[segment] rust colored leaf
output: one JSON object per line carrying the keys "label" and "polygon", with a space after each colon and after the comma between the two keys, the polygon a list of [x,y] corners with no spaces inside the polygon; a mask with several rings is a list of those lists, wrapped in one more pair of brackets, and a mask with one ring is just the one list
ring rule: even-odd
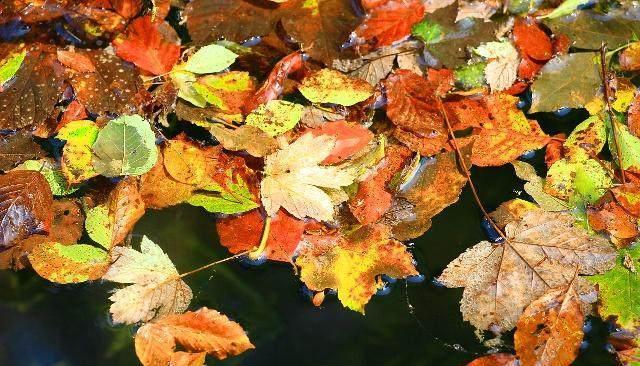
{"label": "rust colored leaf", "polygon": [[57,127],[56,126],[56,131],[58,130],[68,123],[72,121],[81,120],[87,119],[88,115],[85,106],[77,100],[73,100],[67,107],[62,115]]}
{"label": "rust colored leaf", "polygon": [[[222,245],[228,248],[231,253],[238,253],[256,248],[260,243],[263,234],[264,226],[264,218],[261,212],[257,209],[237,216],[230,216],[216,221],[216,229]],[[267,258],[278,261],[291,262],[294,253],[302,237],[305,227],[305,222],[292,216],[285,211],[281,209],[272,218],[265,251]]]}
{"label": "rust colored leaf", "polygon": [[403,244],[390,238],[390,228],[381,224],[376,224],[362,227],[346,236],[336,235],[305,235],[295,262],[300,268],[300,278],[312,291],[322,291],[326,289],[334,289],[338,291],[338,298],[344,306],[364,314],[364,307],[368,302],[381,284],[378,278],[383,273],[395,278],[402,278],[417,274],[412,257]]}
{"label": "rust colored leaf", "polygon": [[521,58],[520,62],[518,66],[517,73],[518,77],[525,80],[532,80],[537,75],[540,70],[545,64],[541,62],[538,62],[531,58],[527,54],[523,54]]}
{"label": "rust colored leaf", "polygon": [[533,301],[525,310],[518,321],[514,339],[516,352],[523,366],[570,366],[578,354],[579,348],[584,335],[583,331],[584,315],[581,309],[580,300],[572,283],[568,289],[553,289],[548,291],[539,298]]}
{"label": "rust colored leaf", "polygon": [[109,212],[109,218],[112,232],[112,236],[111,246],[114,246],[122,242],[133,228],[136,222],[142,217],[145,212],[145,205],[138,187],[138,181],[132,177],[128,177],[119,182],[109,196],[108,204]]}
{"label": "rust colored leaf", "polygon": [[41,173],[34,171],[18,170],[20,171],[12,171],[0,176],[0,232],[0,249],[6,249],[15,245],[21,240],[33,234],[45,234],[49,232],[53,219],[53,197],[48,183]]}
{"label": "rust colored leaf", "polygon": [[545,163],[548,169],[552,165],[557,161],[564,157],[564,140],[566,139],[566,135],[563,133],[552,136],[556,139],[551,139],[546,146],[545,155]]}
{"label": "rust colored leaf", "polygon": [[636,182],[629,182],[629,183],[612,187],[611,191],[615,199],[620,205],[621,207],[632,215],[640,218],[640,185]]}
{"label": "rust colored leaf", "polygon": [[25,59],[13,78],[5,84],[0,92],[0,129],[16,129],[44,122],[50,115],[62,91],[62,67],[58,62],[55,54],[48,51],[52,50],[45,46],[35,45],[28,49]]}
{"label": "rust colored leaf", "polygon": [[294,14],[282,17],[282,24],[286,32],[313,58],[330,66],[334,59],[343,58],[345,52],[341,50],[341,46],[348,41],[351,33],[359,21],[350,2],[342,0],[320,0],[303,2]]}
{"label": "rust colored leaf", "polygon": [[137,332],[135,338],[135,345],[136,353],[141,363],[145,366],[157,366],[176,365],[176,360],[185,358],[184,352],[176,352],[176,346],[180,346],[190,353],[194,354],[205,353],[224,360],[227,356],[235,356],[247,350],[254,348],[241,326],[230,320],[224,315],[214,310],[203,307],[196,311],[190,311],[183,314],[169,315],[141,327]]}
{"label": "rust colored leaf", "polygon": [[516,20],[513,29],[514,42],[520,53],[525,55],[537,61],[547,61],[553,56],[553,52],[551,40],[547,34],[542,29],[535,20],[528,18],[520,18]]}
{"label": "rust colored leaf", "polygon": [[158,160],[152,169],[140,178],[140,194],[146,207],[155,209],[159,209],[175,205],[183,202],[193,195],[196,188],[192,185],[180,182],[171,177],[165,169],[163,155],[159,153]]}
{"label": "rust colored leaf", "polygon": [[147,92],[143,88],[138,72],[134,66],[104,51],[75,51],[91,62],[95,68],[95,72],[76,72],[69,76],[69,81],[73,88],[77,99],[82,104],[91,112],[98,114],[110,113],[127,114],[135,114],[139,109]]}
{"label": "rust colored leaf", "polygon": [[57,50],[57,57],[58,61],[67,67],[79,72],[97,72],[96,68],[91,59],[85,54],[80,52],[76,52],[61,50]]}
{"label": "rust colored leaf", "polygon": [[421,21],[425,12],[422,2],[418,0],[410,0],[406,1],[392,0],[373,9],[368,16],[363,22],[355,31],[356,35],[361,38],[374,48],[377,48],[388,45],[406,38],[411,34],[411,29],[413,25]]}
{"label": "rust colored leaf", "polygon": [[373,133],[361,125],[344,121],[337,121],[333,122],[327,122],[317,128],[313,128],[307,130],[315,136],[326,135],[335,137],[335,144],[331,154],[321,163],[326,164],[334,164],[342,161],[352,156],[362,150],[373,138]]}
{"label": "rust colored leaf", "polygon": [[152,74],[157,75],[164,74],[170,71],[177,62],[180,56],[180,49],[179,38],[173,29],[166,23],[155,23],[151,21],[151,16],[145,16],[136,19],[132,22],[128,26],[124,36],[119,37],[113,41],[116,54],[120,57],[135,64],[142,69]]}
{"label": "rust colored leaf", "polygon": [[638,229],[638,221],[637,217],[632,216],[623,209],[622,206],[615,202],[608,202],[596,207],[592,207],[588,208],[587,213],[589,224],[594,231],[604,231],[610,234],[614,243],[620,246],[624,246],[624,243],[628,243],[639,234]]}
{"label": "rust colored leaf", "polygon": [[637,93],[634,98],[628,110],[627,121],[630,133],[637,137],[640,137],[640,93]]}
{"label": "rust colored leaf", "polygon": [[619,62],[620,66],[623,71],[636,71],[640,70],[640,42],[633,42],[630,46],[623,50],[619,56]]}
{"label": "rust colored leaf", "polygon": [[474,360],[465,366],[519,366],[519,363],[517,359],[514,355],[503,353],[494,354],[483,356]]}

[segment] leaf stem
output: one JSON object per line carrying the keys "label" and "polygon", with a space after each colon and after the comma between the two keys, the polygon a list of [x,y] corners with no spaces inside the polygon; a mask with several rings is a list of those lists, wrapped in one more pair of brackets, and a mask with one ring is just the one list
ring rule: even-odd
{"label": "leaf stem", "polygon": [[192,270],[179,275],[177,278],[183,278],[189,275],[194,274],[201,271],[212,267],[215,265],[220,264],[245,255],[251,252],[252,251],[247,250],[226,258],[207,264]]}
{"label": "leaf stem", "polygon": [[626,177],[624,168],[622,164],[622,152],[618,140],[616,128],[616,122],[615,117],[612,110],[609,92],[610,88],[608,80],[608,75],[606,59],[606,45],[603,41],[600,51],[601,71],[601,75],[603,83],[604,91],[605,106],[610,120],[614,143],[616,150],[616,154],[623,184],[627,183],[626,182]]}
{"label": "leaf stem", "polygon": [[261,240],[258,248],[253,251],[251,251],[248,255],[251,260],[257,260],[263,253],[266,248],[267,243],[270,231],[271,221],[272,220],[271,216],[267,215],[264,222],[263,230]]}

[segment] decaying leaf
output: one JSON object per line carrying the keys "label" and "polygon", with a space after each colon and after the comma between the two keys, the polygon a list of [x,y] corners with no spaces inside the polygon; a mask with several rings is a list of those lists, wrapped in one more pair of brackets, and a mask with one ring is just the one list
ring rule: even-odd
{"label": "decaying leaf", "polygon": [[542,211],[533,211],[526,214],[520,222],[513,222],[504,227],[507,239],[504,243],[494,244],[484,241],[469,249],[448,265],[438,280],[448,287],[464,287],[461,309],[464,319],[479,329],[487,329],[493,325],[503,331],[513,328],[525,308],[549,289],[568,285],[576,273],[590,275],[604,272],[614,266],[615,251],[605,239],[591,235],[575,223],[575,219],[567,213],[554,213]]}
{"label": "decaying leaf", "polygon": [[95,280],[101,278],[106,271],[109,264],[109,257],[107,252],[102,249],[92,246],[84,244],[73,244],[67,245],[54,242],[45,242],[33,248],[28,256],[29,261],[36,272],[42,277],[50,281],[63,284],[84,282],[90,280]]}
{"label": "decaying leaf", "polygon": [[329,69],[323,69],[313,74],[306,77],[298,88],[305,98],[314,103],[328,103],[346,106],[350,106],[363,101],[370,97],[373,93],[373,89],[371,85],[359,79],[350,78],[335,70]]}
{"label": "decaying leaf", "polygon": [[114,322],[130,324],[148,321],[160,316],[184,312],[192,299],[192,291],[180,277],[172,262],[159,246],[144,236],[141,242],[139,252],[131,248],[118,246],[112,249],[111,254],[112,264],[102,278],[108,281],[129,285],[115,291],[109,299],[113,302],[110,311]]}

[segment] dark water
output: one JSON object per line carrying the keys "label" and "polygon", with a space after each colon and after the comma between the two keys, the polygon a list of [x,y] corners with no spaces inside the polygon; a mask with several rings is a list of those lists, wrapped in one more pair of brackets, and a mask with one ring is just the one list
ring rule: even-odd
{"label": "dark water", "polygon": [[[222,362],[207,360],[218,365],[436,365],[451,366],[462,365],[488,350],[477,339],[472,328],[462,320],[458,305],[462,290],[439,288],[431,282],[449,262],[466,249],[484,238],[480,225],[481,216],[467,187],[459,201],[435,218],[432,228],[416,242],[412,251],[427,280],[419,285],[397,281],[390,295],[373,298],[366,308],[365,316],[343,308],[335,297],[328,296],[321,308],[316,308],[300,294],[300,284],[290,266],[268,263],[248,270],[235,261],[186,278],[195,295],[190,309],[207,306],[221,311],[240,323],[247,331],[256,349]],[[134,327],[113,327],[108,320],[108,284],[54,285],[27,271],[16,273],[5,271],[0,273],[0,365],[40,366],[137,365],[133,344]],[[135,228],[135,235],[147,235],[167,252],[181,273],[229,255],[217,242],[212,216],[197,207],[180,206],[175,208],[148,212]],[[492,209],[505,200],[516,197],[523,187],[510,166],[498,168],[474,169],[472,174],[486,208]],[[613,358],[605,351],[606,326],[598,320],[592,318],[593,328],[586,336],[587,345],[574,365],[614,366]],[[571,129],[575,124],[549,117],[543,125],[548,132]],[[506,335],[506,352],[512,343],[510,335]],[[569,120],[580,121],[579,116],[568,116]],[[536,158],[538,165],[542,158],[539,152]]]}

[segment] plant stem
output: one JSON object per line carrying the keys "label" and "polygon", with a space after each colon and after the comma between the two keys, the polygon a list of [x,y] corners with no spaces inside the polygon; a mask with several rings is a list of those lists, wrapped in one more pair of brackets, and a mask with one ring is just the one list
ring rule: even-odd
{"label": "plant stem", "polygon": [[183,278],[189,275],[194,274],[201,271],[212,267],[215,265],[223,263],[228,261],[245,255],[251,252],[252,251],[247,250],[247,251],[242,252],[226,258],[207,264],[192,270],[179,275],[177,278]]}
{"label": "plant stem", "polygon": [[272,220],[271,216],[267,215],[264,222],[263,230],[261,240],[258,248],[250,252],[248,256],[251,260],[255,260],[259,258],[262,254],[266,248],[267,243],[270,231],[271,221]]}
{"label": "plant stem", "polygon": [[603,83],[605,104],[605,108],[609,116],[611,126],[618,164],[621,173],[622,183],[625,184],[626,182],[626,177],[624,169],[622,163],[622,152],[618,140],[616,128],[616,122],[615,117],[613,113],[611,105],[609,92],[610,88],[608,80],[608,74],[606,60],[606,45],[607,44],[603,43],[600,50],[601,71],[601,75]]}

